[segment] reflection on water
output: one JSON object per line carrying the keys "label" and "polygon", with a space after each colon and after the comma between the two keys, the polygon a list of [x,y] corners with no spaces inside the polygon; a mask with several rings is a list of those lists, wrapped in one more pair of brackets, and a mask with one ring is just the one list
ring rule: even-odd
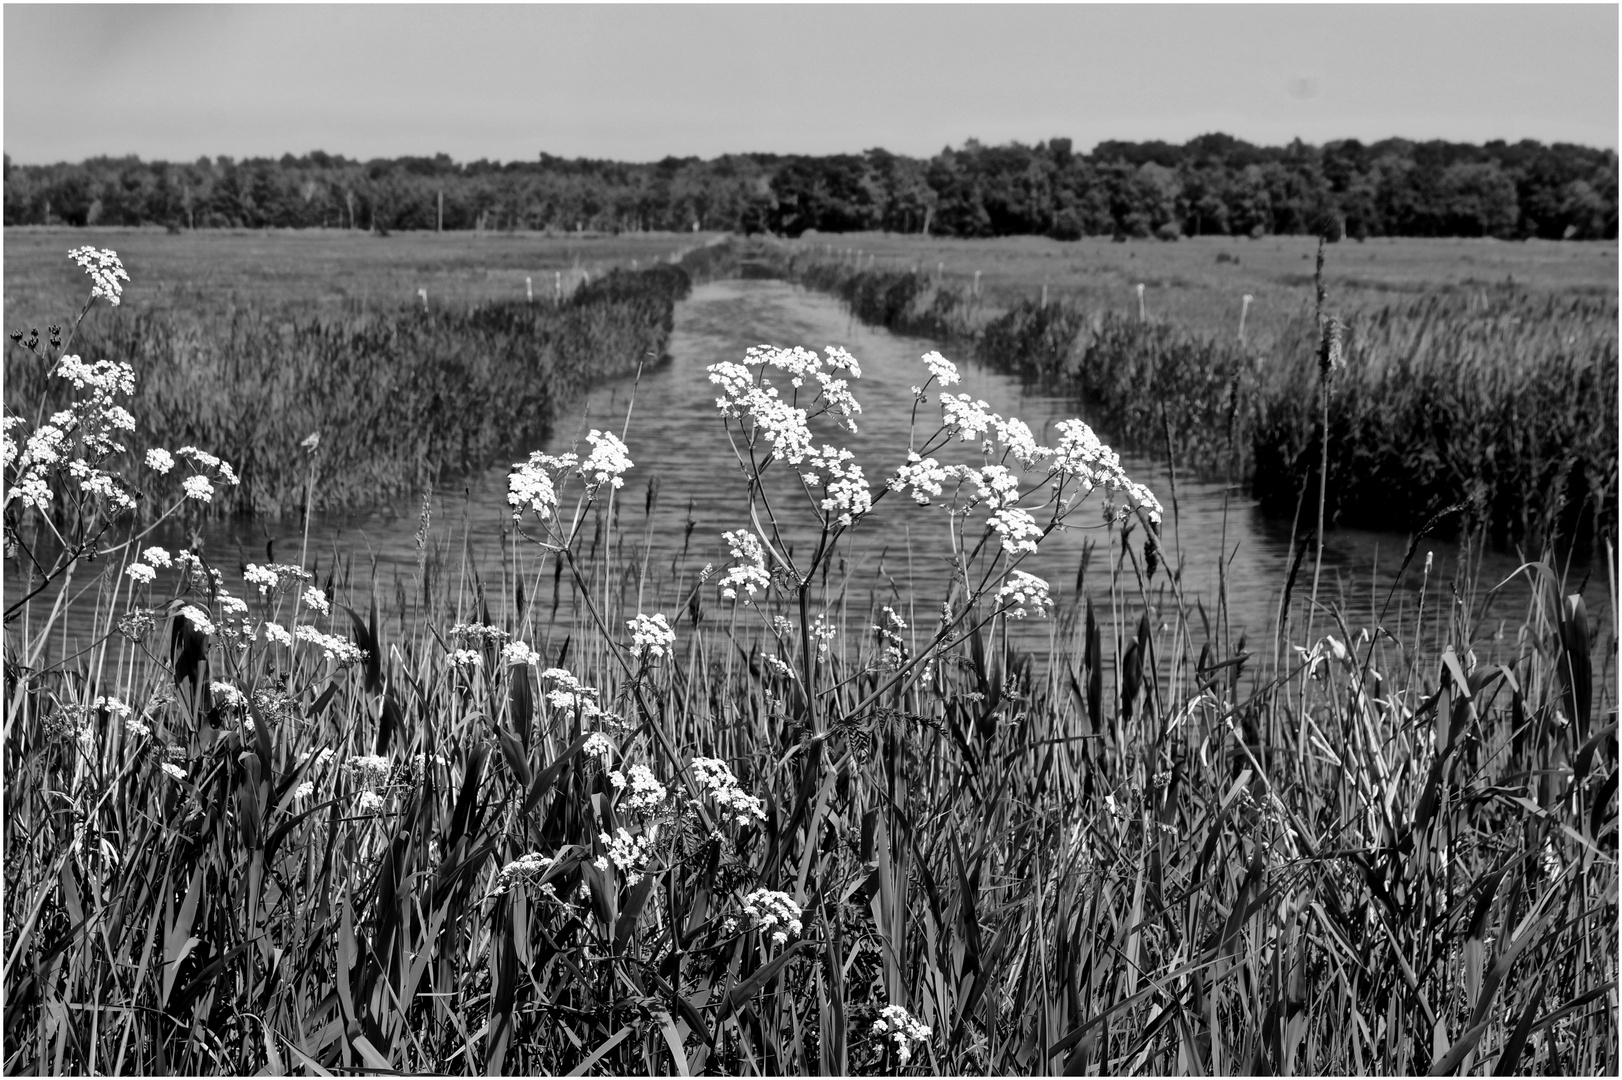
{"label": "reflection on water", "polygon": [[[705,367],[719,360],[739,360],[750,344],[844,346],[860,360],[863,377],[852,386],[864,407],[857,436],[827,428],[817,434],[854,451],[875,491],[906,456],[913,386],[926,377],[919,357],[936,344],[854,324],[836,300],[777,281],[753,280],[701,285],[678,307],[669,361],[633,380],[601,387],[565,417],[547,450],[565,451],[591,427],[622,430],[636,466],[619,496],[619,524],[634,544],[648,543],[650,567],[691,580],[701,565],[726,561],[721,532],[748,526],[744,479],[719,417]],[[1223,590],[1230,639],[1269,640],[1290,566],[1291,522],[1265,520],[1241,489],[1179,476],[1174,490],[1166,464],[1124,453],[1128,474],[1150,485],[1166,507],[1161,560],[1179,573],[1183,599],[1215,618]],[[841,595],[859,619],[871,603],[908,603],[914,619],[929,620],[947,591],[945,514],[894,495],[885,498],[849,539],[849,563],[831,567],[826,596],[831,603]],[[419,505],[404,505],[365,515],[316,517],[310,535],[311,558],[329,564],[334,550],[353,558],[355,585],[365,588],[373,564],[380,584],[416,574]],[[450,537],[459,560],[463,545],[488,576],[499,579],[502,548],[511,543],[503,465],[435,492],[433,533]],[[1380,610],[1407,543],[1406,537],[1341,530],[1327,538],[1321,594],[1344,608],[1354,629]],[[1085,588],[1104,613],[1111,611],[1110,568],[1119,562],[1119,533],[1103,530],[1096,497],[1071,519],[1080,526],[1048,537],[1022,568],[1050,581],[1062,606],[1074,597],[1085,548],[1092,545]],[[1042,443],[1051,444],[1053,425],[1076,414],[1069,400],[1027,392],[1018,381],[962,362],[963,384],[955,388],[1027,422]],[[303,538],[299,525],[252,522],[217,527],[207,538],[207,550],[222,566],[265,558],[268,540],[278,561],[295,561]],[[766,488],[774,510],[801,546],[811,541],[804,495],[780,465],[777,485]],[[1426,547],[1422,547],[1385,621],[1411,627]],[[1447,611],[1437,584],[1452,580],[1456,551],[1446,543],[1435,546],[1430,611]],[[1502,616],[1513,630],[1525,613],[1525,587],[1518,584],[1494,605],[1488,634]],[[1483,557],[1479,579],[1490,584],[1510,575],[1518,563],[1511,556]],[[1310,553],[1301,566],[1294,593],[1297,631],[1313,573]],[[1132,559],[1122,567],[1121,595],[1138,596]],[[1590,613],[1602,614],[1604,582],[1588,588]],[[920,437],[933,429],[939,413],[931,409],[920,416]],[[537,447],[514,445],[508,458],[518,460]],[[1131,541],[1138,565],[1143,561],[1140,531]],[[1107,441],[1107,421],[1096,424]]]}

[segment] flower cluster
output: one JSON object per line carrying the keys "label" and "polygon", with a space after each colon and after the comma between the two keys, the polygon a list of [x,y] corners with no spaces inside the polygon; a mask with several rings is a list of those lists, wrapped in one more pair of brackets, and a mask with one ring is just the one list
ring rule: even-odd
{"label": "flower cluster", "polygon": [[352,776],[361,788],[368,791],[375,791],[385,785],[392,770],[392,765],[388,759],[379,755],[363,755],[348,759],[345,763],[345,768]]}
{"label": "flower cluster", "polygon": [[138,584],[150,584],[156,577],[156,569],[172,567],[175,563],[165,548],[157,546],[149,546],[139,555],[142,561],[132,562],[126,569],[126,574]]}
{"label": "flower cluster", "polygon": [[1090,427],[1078,418],[1058,423],[1057,428],[1061,437],[1049,468],[1050,475],[1057,475],[1061,484],[1070,477],[1079,480],[1088,491],[1100,487],[1123,494],[1132,505],[1146,511],[1151,522],[1159,524],[1164,509],[1147,487],[1130,480],[1120,463],[1119,455],[1100,442]]}
{"label": "flower cluster", "polygon": [[919,505],[929,505],[932,497],[938,497],[942,494],[944,482],[948,479],[948,471],[934,457],[922,458],[914,451],[909,451],[907,464],[900,467],[896,475],[887,481],[888,488],[898,493],[908,487],[912,487],[911,498]]}
{"label": "flower cluster", "polygon": [[625,874],[627,883],[633,885],[639,882],[647,868],[647,863],[654,853],[655,833],[651,831],[646,834],[634,836],[624,827],[619,827],[613,837],[605,833],[599,833],[599,842],[607,849],[607,854],[594,860],[594,864],[599,870],[606,871],[610,861]]}
{"label": "flower cluster", "polygon": [[[261,597],[267,597],[273,593],[277,594],[291,590],[301,583],[312,580],[312,575],[301,567],[287,564],[271,564],[261,565],[250,563],[244,568],[243,577],[246,582],[257,587]],[[324,602],[324,594],[320,594]]]}
{"label": "flower cluster", "polygon": [[183,605],[177,615],[190,623],[196,630],[205,635],[211,636],[216,633],[217,628],[206,612],[194,605]]}
{"label": "flower cluster", "polygon": [[746,793],[730,769],[722,760],[695,756],[691,764],[695,780],[722,810],[724,814],[730,812],[739,826],[749,824],[751,818],[764,820],[765,816],[763,801]]}
{"label": "flower cluster", "polygon": [[954,395],[942,393],[939,398],[943,413],[945,427],[950,428],[960,441],[970,442],[981,440],[1000,418],[989,410],[988,404],[983,400],[971,400],[967,394]]}
{"label": "flower cluster", "polygon": [[296,627],[293,633],[296,639],[310,643],[323,650],[325,660],[337,662],[340,667],[348,667],[364,661],[368,655],[366,651],[344,639],[318,631],[314,626],[304,624]]}
{"label": "flower cluster", "polygon": [[540,660],[539,654],[525,643],[519,642],[513,642],[502,647],[501,656],[503,663],[509,666],[525,665],[537,667]]}
{"label": "flower cluster", "polygon": [[881,648],[880,666],[888,671],[898,669],[905,660],[906,652],[905,639],[900,635],[907,627],[905,621],[887,604],[882,610],[882,620],[872,626]]}
{"label": "flower cluster", "polygon": [[582,747],[582,752],[589,756],[595,757],[605,762],[616,752],[616,748],[612,740],[603,731],[594,731],[586,739]]}
{"label": "flower cluster", "polygon": [[818,615],[810,628],[810,635],[816,646],[819,660],[827,661],[832,640],[836,634],[836,629],[827,619],[824,615]]}
{"label": "flower cluster", "polygon": [[911,1060],[913,1044],[927,1042],[931,1034],[931,1029],[914,1018],[903,1007],[890,1005],[879,1011],[880,1019],[874,1022],[871,1030],[876,1036],[894,1041],[900,1064],[905,1065]]}
{"label": "flower cluster", "polygon": [[623,473],[633,467],[626,445],[610,432],[593,429],[589,433],[587,439],[594,449],[580,467],[582,474],[592,486],[607,483],[616,490],[624,486]]}
{"label": "flower cluster", "polygon": [[728,569],[719,582],[722,597],[726,599],[736,599],[738,587],[742,587],[751,599],[755,596],[757,589],[764,591],[770,586],[770,576],[765,567],[765,555],[760,539],[746,529],[723,532],[723,537],[734,559],[739,560],[739,564]]}
{"label": "flower cluster", "polygon": [[508,479],[508,500],[514,521],[520,519],[526,510],[534,512],[541,521],[552,519],[558,504],[557,483],[566,472],[577,465],[578,457],[571,453],[555,456],[534,451],[526,462],[514,463]]}
{"label": "flower cluster", "polygon": [[555,863],[555,859],[533,852],[509,862],[501,868],[492,892],[496,894],[506,893],[515,887],[524,887],[534,883]]}
{"label": "flower cluster", "polygon": [[510,638],[510,634],[492,625],[480,623],[458,623],[451,628],[450,635],[459,642],[469,645],[481,645],[493,643],[506,643]]}
{"label": "flower cluster", "polygon": [[960,381],[960,376],[954,364],[945,358],[937,351],[932,351],[922,357],[923,363],[929,368],[932,380],[942,387],[953,385]]}
{"label": "flower cluster", "polygon": [[787,893],[759,888],[747,895],[742,902],[743,909],[753,925],[769,936],[771,941],[778,946],[786,944],[790,936],[797,936],[802,932],[801,909]]}
{"label": "flower cluster", "polygon": [[994,512],[989,519],[989,525],[1000,537],[1004,550],[1011,555],[1035,552],[1043,531],[1029,512],[1016,507],[1005,507]]}
{"label": "flower cluster", "polygon": [[128,282],[130,279],[115,251],[85,246],[68,251],[69,258],[80,266],[93,282],[92,297],[105,299],[116,308],[121,302],[122,286],[119,282]]}
{"label": "flower cluster", "polygon": [[482,667],[483,659],[480,653],[471,649],[460,648],[449,651],[446,658],[447,665],[455,671],[467,674]]}
{"label": "flower cluster", "polygon": [[549,668],[540,673],[543,687],[550,685],[545,694],[552,709],[568,711],[578,710],[584,719],[599,715],[598,691],[594,688],[583,684],[564,668]]}
{"label": "flower cluster", "polygon": [[647,615],[639,614],[626,624],[632,635],[631,655],[633,659],[644,659],[653,660],[670,655],[675,639],[673,631],[662,614]]}
{"label": "flower cluster", "polygon": [[1003,609],[1009,618],[1022,619],[1032,614],[1043,616],[1053,607],[1047,582],[1023,571],[1015,570],[1010,572],[1008,579],[997,594],[997,607]]}
{"label": "flower cluster", "polygon": [[847,449],[839,449],[824,445],[820,451],[812,455],[802,476],[807,485],[823,487],[826,496],[818,504],[824,512],[836,517],[840,525],[847,527],[872,508],[872,497],[860,465],[854,462],[854,455]]}
{"label": "flower cluster", "polygon": [[654,813],[664,803],[668,795],[667,790],[647,766],[637,765],[630,768],[628,777],[622,772],[614,771],[609,774],[609,779],[614,788],[621,790],[629,787],[629,793],[621,804],[627,809],[643,815]]}

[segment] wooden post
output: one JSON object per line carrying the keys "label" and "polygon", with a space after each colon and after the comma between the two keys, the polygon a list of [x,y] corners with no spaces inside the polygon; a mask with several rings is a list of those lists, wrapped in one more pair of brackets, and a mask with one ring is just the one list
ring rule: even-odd
{"label": "wooden post", "polygon": [[1139,316],[1140,322],[1146,321],[1146,312],[1144,298],[1144,291],[1145,287],[1143,283],[1139,283],[1136,287],[1139,311]]}
{"label": "wooden post", "polygon": [[532,279],[530,276],[526,276],[526,288],[527,302],[533,305],[533,292]]}
{"label": "wooden post", "polygon": [[977,299],[980,295],[980,285],[981,271],[977,269],[974,273],[974,279],[972,293]]}
{"label": "wooden post", "polygon": [[443,191],[441,188],[438,193],[437,202],[437,213],[436,232],[443,232]]}
{"label": "wooden post", "polygon": [[1242,305],[1241,316],[1239,324],[1238,339],[1242,346],[1245,342],[1245,326],[1248,309],[1253,300],[1252,294],[1244,294],[1242,300]]}

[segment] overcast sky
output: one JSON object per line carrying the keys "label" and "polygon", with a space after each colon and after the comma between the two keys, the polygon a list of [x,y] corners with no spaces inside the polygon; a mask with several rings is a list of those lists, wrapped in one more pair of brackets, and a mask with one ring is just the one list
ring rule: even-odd
{"label": "overcast sky", "polygon": [[1068,136],[1083,151],[1106,139],[1181,141],[1216,130],[1262,144],[1347,138],[1569,141],[1610,148],[1618,144],[1618,9],[1616,5],[1367,6],[641,5],[92,6],[4,5],[4,149],[16,163],[42,163],[103,154],[182,160],[326,151],[361,158],[444,152],[456,159],[533,159],[538,152],[639,161],[739,151],[834,153],[876,147],[923,157],[973,137],[988,145]]}

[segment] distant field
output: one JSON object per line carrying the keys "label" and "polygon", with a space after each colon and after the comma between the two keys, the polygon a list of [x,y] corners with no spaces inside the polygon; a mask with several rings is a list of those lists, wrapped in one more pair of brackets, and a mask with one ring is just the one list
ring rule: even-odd
{"label": "distant field", "polygon": [[[965,240],[878,233],[808,235],[786,247],[820,253],[861,250],[864,267],[871,255],[875,266],[939,268],[947,282],[970,281],[979,270],[982,301],[990,308],[1003,308],[1036,295],[1048,284],[1050,300],[1067,299],[1083,310],[1137,312],[1136,284],[1145,284],[1145,304],[1149,315],[1208,333],[1230,325],[1236,333],[1243,294],[1255,297],[1247,319],[1247,334],[1266,334],[1310,300],[1315,238],[1272,235],[1258,240],[1228,237],[1192,238],[1173,243],[1148,240],[1115,243],[1104,237],[1065,243],[1036,236]],[[1508,279],[1533,291],[1617,294],[1617,243],[1400,238],[1342,242],[1328,247],[1326,273],[1332,309],[1355,310],[1403,299],[1403,295],[1502,284]]]}
{"label": "distant field", "polygon": [[70,248],[86,245],[116,249],[132,277],[125,299],[135,307],[172,306],[204,296],[259,304],[310,303],[339,308],[351,302],[392,307],[415,300],[419,288],[427,288],[431,302],[458,304],[524,297],[526,276],[533,278],[536,297],[550,296],[559,272],[570,289],[585,271],[595,277],[612,266],[659,259],[712,238],[710,233],[659,233],[549,236],[541,233],[397,233],[384,237],[340,230],[225,230],[171,234],[155,229],[91,229],[29,227],[5,229],[4,302],[7,329],[26,321],[36,325],[68,316],[84,299],[84,275],[65,255]]}

